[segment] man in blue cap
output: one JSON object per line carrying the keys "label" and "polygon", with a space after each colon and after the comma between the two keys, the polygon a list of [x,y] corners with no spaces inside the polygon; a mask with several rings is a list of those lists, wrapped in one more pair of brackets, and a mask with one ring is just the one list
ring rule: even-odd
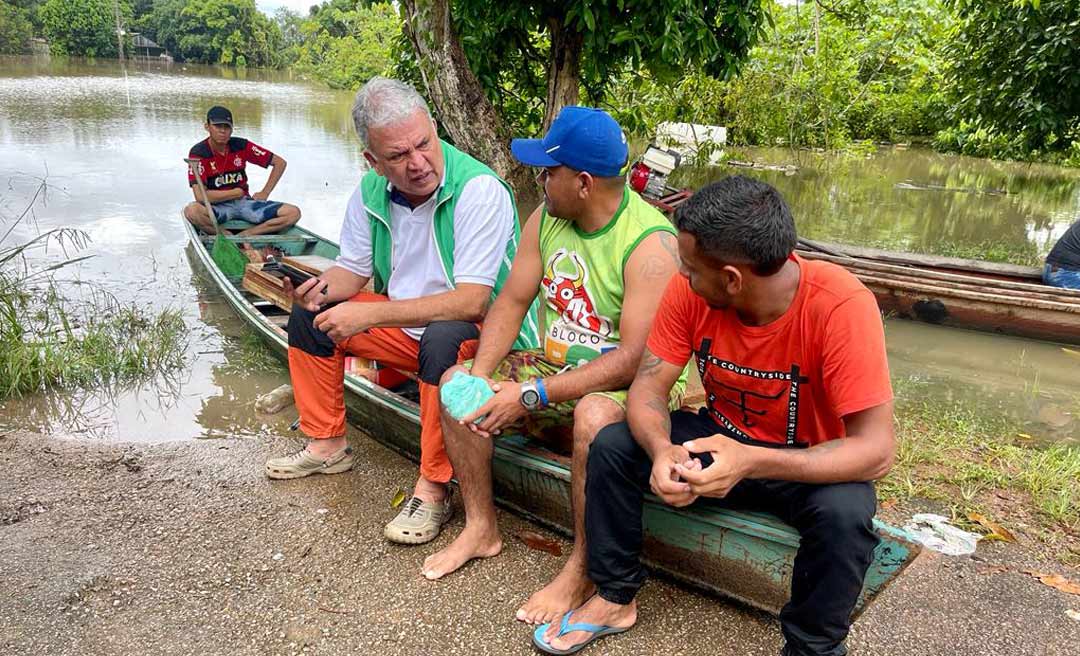
{"label": "man in blue cap", "polygon": [[[446,448],[460,484],[466,512],[466,527],[453,543],[424,561],[423,574],[433,580],[455,571],[471,559],[498,555],[502,546],[493,501],[491,469],[494,436],[518,429],[559,441],[572,453],[572,501],[576,538],[573,552],[557,578],[529,598],[516,614],[518,620],[534,624],[548,623],[591,597],[594,588],[586,575],[583,520],[586,459],[590,443],[603,426],[625,420],[626,390],[634,377],[663,289],[677,269],[675,230],[666,218],[626,186],[627,142],[616,120],[601,110],[570,105],[562,110],[543,139],[515,139],[510,147],[517,160],[539,169],[537,180],[544,188],[544,203],[528,217],[508,281],[487,314],[476,357],[464,370],[487,381],[495,395],[469,415],[456,419],[443,410],[443,431]],[[517,331],[539,289],[546,302],[542,350],[510,351]],[[676,385],[669,400],[676,408],[684,386]],[[445,386],[461,366],[443,376]]]}

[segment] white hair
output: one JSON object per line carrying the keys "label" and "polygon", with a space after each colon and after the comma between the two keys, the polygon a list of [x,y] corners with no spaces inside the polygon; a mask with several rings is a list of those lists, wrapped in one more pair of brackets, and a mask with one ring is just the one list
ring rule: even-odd
{"label": "white hair", "polygon": [[352,110],[354,125],[359,138],[366,149],[369,145],[369,129],[373,127],[382,127],[398,123],[414,114],[419,108],[430,118],[431,114],[427,103],[414,87],[398,80],[377,76],[373,76],[357,92]]}

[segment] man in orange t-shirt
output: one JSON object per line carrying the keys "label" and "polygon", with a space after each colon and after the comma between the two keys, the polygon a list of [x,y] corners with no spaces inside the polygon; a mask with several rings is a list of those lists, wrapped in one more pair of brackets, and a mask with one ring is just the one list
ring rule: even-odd
{"label": "man in orange t-shirt", "polygon": [[[637,610],[634,597],[646,578],[641,562],[643,493],[651,491],[671,506],[684,507],[702,497],[721,498],[726,506],[773,512],[800,531],[801,543],[794,567],[791,600],[780,613],[786,656],[843,656],[852,612],[878,540],[871,524],[877,503],[872,482],[888,472],[894,459],[893,408],[882,321],[873,296],[853,275],[833,264],[804,260],[793,253],[797,238],[790,210],[774,187],[738,175],[704,187],[676,211],[681,275],[669,282],[628,397],[627,422],[603,428],[592,445],[588,459],[586,521],[589,575],[598,593],[573,613],[568,629],[585,625],[589,630],[561,630],[558,622],[547,628],[540,642],[560,651],[635,624]],[[667,392],[692,356],[706,392],[706,405],[697,412],[666,410]]]}

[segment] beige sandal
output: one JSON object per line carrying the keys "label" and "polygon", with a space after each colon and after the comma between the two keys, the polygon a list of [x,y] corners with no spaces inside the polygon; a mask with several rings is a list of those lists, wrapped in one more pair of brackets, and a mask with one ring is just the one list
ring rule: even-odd
{"label": "beige sandal", "polygon": [[407,500],[398,514],[385,528],[384,535],[389,541],[401,544],[423,544],[435,539],[453,514],[449,487],[446,498],[441,502],[433,503],[424,501],[414,496]]}

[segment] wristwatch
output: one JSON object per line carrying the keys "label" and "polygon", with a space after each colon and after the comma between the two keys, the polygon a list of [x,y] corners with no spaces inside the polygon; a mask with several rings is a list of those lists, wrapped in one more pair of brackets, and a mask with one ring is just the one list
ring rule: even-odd
{"label": "wristwatch", "polygon": [[540,392],[538,390],[537,382],[535,379],[521,384],[520,401],[523,407],[532,412],[541,409],[543,406]]}

